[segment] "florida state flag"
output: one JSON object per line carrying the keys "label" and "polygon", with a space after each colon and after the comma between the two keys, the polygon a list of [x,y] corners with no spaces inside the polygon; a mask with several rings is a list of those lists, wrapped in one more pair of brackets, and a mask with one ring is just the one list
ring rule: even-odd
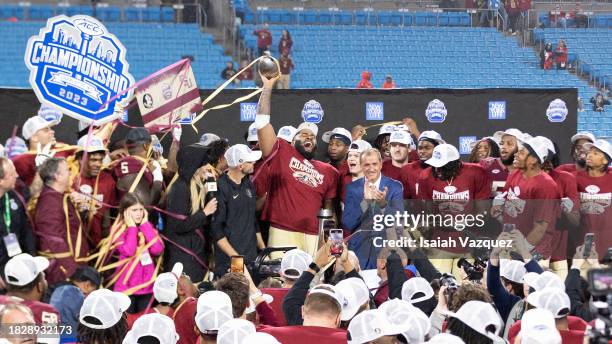
{"label": "florida state flag", "polygon": [[184,59],[151,75],[139,82],[136,92],[136,96],[144,125],[148,130],[152,134],[168,129],[177,124],[181,119],[190,118],[193,114],[201,109],[201,102],[200,95],[190,63],[190,59]]}

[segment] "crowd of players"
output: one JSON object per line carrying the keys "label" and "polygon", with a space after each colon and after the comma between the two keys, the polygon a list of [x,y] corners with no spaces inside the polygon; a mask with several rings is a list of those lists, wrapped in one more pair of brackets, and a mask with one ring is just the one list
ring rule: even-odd
{"label": "crowd of players", "polygon": [[[462,162],[458,150],[433,130],[419,131],[415,121],[406,117],[401,125],[383,124],[372,144],[364,140],[365,127],[338,128],[323,134],[328,162],[316,160],[318,127],[308,122],[275,130],[270,123],[273,80],[262,76],[263,86],[255,119],[242,144],[233,144],[213,133],[204,134],[198,143],[181,142],[181,128],[170,129],[173,141],[166,156],[158,139],[143,128],[131,128],[124,140],[110,140],[117,123],[96,127],[80,123],[80,138],[76,146],[55,142],[53,127],[60,124],[34,115],[22,125],[22,138],[10,137],[0,160],[0,206],[3,243],[0,247],[0,323],[0,340],[12,343],[54,342],[105,343],[371,343],[511,343],[582,343],[590,328],[599,326],[589,309],[595,300],[584,277],[586,271],[604,265],[612,239],[606,224],[612,223],[612,144],[583,131],[571,137],[573,163],[559,165],[559,149],[551,139],[510,128],[481,139],[474,146],[468,162]],[[512,241],[512,247],[496,246],[482,254],[465,247],[439,245],[398,247],[375,245],[376,239],[426,238],[429,242],[449,242],[464,236]],[[390,223],[375,231],[378,217],[406,212],[455,216],[453,224],[418,225],[416,232]],[[280,278],[262,278],[253,264],[261,250],[272,247],[288,247],[280,258]],[[332,228],[343,228],[345,240],[338,242],[320,229],[319,212],[327,208]],[[21,331],[29,324],[47,325],[56,336],[44,334],[41,326],[30,332]],[[233,255],[245,260],[241,272],[232,270]],[[484,226],[467,222],[468,215],[482,216]]]}

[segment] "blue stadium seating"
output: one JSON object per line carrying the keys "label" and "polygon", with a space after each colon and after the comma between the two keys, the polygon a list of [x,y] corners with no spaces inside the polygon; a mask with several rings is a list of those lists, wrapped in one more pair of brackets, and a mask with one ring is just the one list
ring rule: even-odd
{"label": "blue stadium seating", "polygon": [[124,18],[121,18],[121,8],[112,6],[106,7],[100,7],[95,9],[91,6],[61,6],[39,5],[24,6],[9,4],[2,4],[0,7],[0,20],[12,18],[19,20],[35,20],[46,21],[49,17],[62,14],[69,16],[80,14],[94,16],[105,22],[131,21],[144,22],[174,22],[174,10],[170,7],[148,7],[144,8],[126,7]]}
{"label": "blue stadium seating", "polygon": [[[612,15],[608,14],[595,14],[597,15],[590,16],[588,20],[588,26],[591,28],[612,28]],[[551,28],[551,24],[550,19],[548,13],[539,13],[538,18],[539,22],[546,28]],[[576,22],[572,19],[568,19],[566,22],[566,27],[569,28],[575,27]]]}
{"label": "blue stadium seating", "polygon": [[[193,69],[199,88],[214,88],[223,82],[220,75],[227,61],[231,61],[230,57],[224,56],[222,47],[214,44],[211,34],[201,33],[196,24],[160,24],[132,23],[105,23],[108,30],[117,36],[127,49],[127,60],[130,65],[130,71],[134,76],[138,80],[162,68],[179,60],[184,55],[194,55]],[[0,22],[0,50],[4,53],[0,54],[0,87],[18,87],[29,88],[28,78],[29,73],[23,61],[27,41],[30,36],[37,34],[43,25],[43,22],[20,22],[16,23]],[[164,40],[162,49],[158,49],[160,39]]]}

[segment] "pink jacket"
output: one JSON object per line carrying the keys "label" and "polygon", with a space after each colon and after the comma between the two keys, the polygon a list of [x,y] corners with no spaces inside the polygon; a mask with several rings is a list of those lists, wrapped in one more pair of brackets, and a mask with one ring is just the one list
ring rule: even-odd
{"label": "pink jacket", "polygon": [[[138,233],[143,233],[146,244],[154,240],[156,241],[147,249],[151,258],[161,255],[164,249],[164,245],[157,231],[150,222],[147,222],[135,227],[128,227],[116,241],[120,244],[117,248],[119,255],[119,260],[134,257],[137,253],[139,244]],[[134,292],[135,295],[152,294],[153,284],[152,278],[155,272],[156,262],[154,259],[152,264],[144,265],[138,260],[136,265],[126,283],[123,281],[126,274],[128,274],[134,260],[127,261],[128,266],[121,274],[114,285],[114,290],[120,292],[127,290],[150,281],[152,282],[144,287]],[[124,265],[116,267],[116,271],[120,271]]]}

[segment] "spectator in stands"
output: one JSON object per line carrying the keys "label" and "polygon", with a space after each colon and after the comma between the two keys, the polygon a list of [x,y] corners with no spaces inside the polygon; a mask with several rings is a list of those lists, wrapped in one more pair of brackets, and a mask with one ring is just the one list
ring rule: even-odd
{"label": "spectator in stands", "polygon": [[81,228],[82,224],[76,208],[69,194],[70,186],[70,172],[65,158],[48,158],[39,169],[39,174],[44,185],[36,204],[34,220],[38,251],[44,253],[50,260],[50,266],[47,272],[47,279],[51,285],[65,280],[75,272],[78,264],[86,259],[89,247]]}
{"label": "spectator in stands", "polygon": [[582,11],[580,3],[576,3],[574,11],[570,12],[573,17],[575,24],[576,28],[588,28],[588,16],[583,13],[585,12]]}
{"label": "spectator in stands", "polygon": [[244,263],[249,266],[254,263],[258,250],[263,250],[265,245],[257,225],[255,188],[249,176],[253,174],[255,162],[259,160],[262,155],[261,151],[253,151],[243,144],[231,146],[225,153],[225,157],[229,169],[218,178],[216,195],[218,207],[214,215],[211,227],[213,239],[216,244],[215,255],[215,275],[220,277],[224,275],[230,267],[230,257],[240,255],[244,257]]}
{"label": "spectator in stands", "polygon": [[492,137],[485,137],[478,141],[474,146],[470,154],[468,161],[471,163],[478,163],[482,160],[488,158],[500,158],[500,151],[499,146]]}
{"label": "spectator in stands", "polygon": [[366,88],[370,89],[374,87],[373,86],[370,80],[371,80],[372,74],[368,71],[363,71],[361,75],[361,79],[356,88]]}
{"label": "spectator in stands", "polygon": [[545,70],[548,70],[552,69],[553,63],[553,54],[552,43],[548,42],[549,43],[546,43],[544,48],[540,53],[540,67]]}
{"label": "spectator in stands", "polygon": [[[17,177],[16,171],[12,161],[5,157],[0,157],[0,212],[4,215],[0,227],[4,240],[4,244],[0,246],[0,272],[4,271],[4,266],[11,257],[23,252],[31,254],[35,254],[36,249],[34,236],[29,219],[26,214],[25,206],[14,190]],[[3,276],[0,276],[0,289],[4,288]]]}
{"label": "spectator in stands", "polygon": [[[226,61],[226,66],[221,73],[221,78],[224,80],[228,80],[235,75],[237,71],[235,69],[232,61],[228,61],[227,63]],[[240,80],[237,78],[233,80],[236,85],[239,85]]]}
{"label": "spectator in stands", "polygon": [[559,40],[559,41],[554,53],[554,58],[557,70],[558,69],[565,69],[567,68],[568,54],[568,50],[567,48],[564,40]]}
{"label": "spectator in stands", "polygon": [[127,333],[127,322],[125,312],[130,306],[130,298],[125,294],[111,291],[107,289],[99,289],[88,295],[84,302],[79,315],[79,325],[77,330],[77,334],[78,343],[107,344],[121,344]]}
{"label": "spectator in stands", "polygon": [[70,278],[68,282],[55,288],[50,298],[49,303],[59,311],[62,325],[71,326],[75,331],[78,325],[80,310],[85,298],[92,292],[100,287],[101,281],[100,273],[91,267],[87,266],[80,266]]}
{"label": "spectator in stands", "polygon": [[508,31],[514,35],[518,34],[517,33],[518,27],[518,20],[520,16],[521,12],[520,6],[519,4],[519,0],[506,0],[504,5],[509,19],[508,27]]}
{"label": "spectator in stands", "polygon": [[550,26],[553,28],[565,28],[567,27],[567,23],[566,14],[565,12],[561,10],[561,8],[559,4],[557,4],[554,10],[549,13]]}
{"label": "spectator in stands", "polygon": [[167,216],[167,227],[165,235],[169,238],[164,259],[165,270],[170,271],[176,262],[181,262],[184,266],[184,271],[193,281],[200,282],[204,277],[206,264],[202,260],[205,255],[205,243],[202,231],[210,224],[210,216],[217,210],[217,201],[215,197],[206,202],[207,190],[205,184],[207,177],[206,172],[215,172],[215,166],[224,169],[224,163],[220,162],[228,146],[227,141],[218,139],[213,141],[206,147],[200,144],[194,144],[181,148],[177,156],[179,176],[168,192],[167,201],[167,211],[184,216],[186,218],[180,218],[173,216]]}
{"label": "spectator in stands", "polygon": [[[251,67],[242,72],[237,78],[241,81],[248,80],[253,80],[253,68]],[[240,70],[242,70],[248,66],[249,62],[246,60],[242,60],[240,64]]]}
{"label": "spectator in stands", "polygon": [[6,287],[6,295],[0,296],[0,305],[6,305],[12,303],[19,303],[30,308],[33,314],[36,324],[59,324],[60,320],[59,312],[54,307],[49,304],[41,302],[47,291],[48,286],[44,271],[48,269],[49,265],[49,260],[43,257],[33,257],[26,253],[22,253],[13,257],[7,263],[5,267],[4,272]]}
{"label": "spectator in stands", "polygon": [[593,105],[593,111],[602,112],[604,111],[604,107],[605,105],[609,105],[611,104],[610,100],[607,99],[603,92],[599,91],[595,96],[591,97],[590,101]]}
{"label": "spectator in stands", "polygon": [[383,89],[391,89],[396,88],[396,85],[391,75],[387,75],[384,82],[382,86]]}
{"label": "spectator in stands", "polygon": [[277,84],[277,88],[282,89],[290,89],[290,75],[292,71],[295,67],[291,58],[288,54],[283,54],[279,60],[280,70],[281,74]]}
{"label": "spectator in stands", "polygon": [[164,245],[155,227],[149,222],[148,213],[140,199],[134,193],[126,193],[119,205],[119,223],[111,232],[113,243],[118,252],[120,264],[116,268],[116,273],[113,277],[114,282],[114,291],[122,292],[130,296],[131,305],[127,313],[137,313],[146,308],[152,296],[152,290],[153,282],[157,274],[159,264],[154,257],[158,257],[164,252]]}
{"label": "spectator in stands", "polygon": [[258,56],[263,56],[265,51],[269,50],[272,43],[272,35],[269,30],[268,23],[264,23],[260,29],[254,31],[253,34],[257,36]]}
{"label": "spectator in stands", "polygon": [[288,30],[284,30],[283,29],[281,38],[279,42],[278,50],[281,55],[290,55],[293,43],[291,36]]}

